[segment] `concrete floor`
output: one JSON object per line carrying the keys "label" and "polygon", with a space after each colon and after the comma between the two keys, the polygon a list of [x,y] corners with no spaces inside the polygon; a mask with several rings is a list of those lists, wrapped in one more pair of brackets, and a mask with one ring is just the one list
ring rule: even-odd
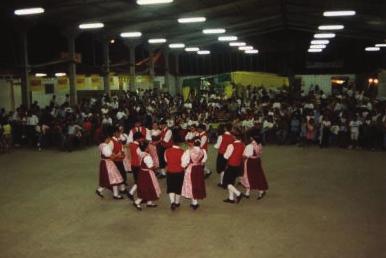
{"label": "concrete floor", "polygon": [[[226,193],[215,186],[217,182],[217,174],[207,180],[208,196],[197,212],[190,211],[187,200],[177,212],[170,212],[166,194],[162,195],[159,208],[138,212],[126,201],[113,201],[109,196],[104,200],[98,199],[94,193],[97,180],[98,155],[96,148],[70,153],[51,151],[41,152],[18,150],[10,154],[0,155],[0,257],[142,257],[223,257],[243,257],[340,258],[377,258],[386,257],[386,153],[339,150],[302,149],[295,147],[266,147],[264,154],[264,165],[271,189],[266,198],[260,201],[254,199],[244,200],[238,205],[223,204]],[[214,154],[211,154],[210,167],[214,168]],[[163,190],[166,184],[162,181]]]}

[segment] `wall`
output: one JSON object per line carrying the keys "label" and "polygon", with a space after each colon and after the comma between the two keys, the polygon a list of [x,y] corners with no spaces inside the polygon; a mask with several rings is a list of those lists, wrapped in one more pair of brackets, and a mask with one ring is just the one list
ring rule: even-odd
{"label": "wall", "polygon": [[[20,80],[19,80],[0,79],[0,108],[5,108],[6,111],[15,110],[16,107],[20,106],[21,102],[21,91]],[[12,93],[13,90],[13,95]]]}
{"label": "wall", "polygon": [[378,97],[382,98],[386,98],[386,70],[382,70],[378,75],[379,82],[378,89]]}
{"label": "wall", "polygon": [[302,80],[302,89],[306,92],[308,92],[312,86],[318,85],[321,90],[328,94],[331,94],[331,78],[334,77],[338,77],[340,76],[345,77],[349,77],[351,81],[355,81],[356,76],[353,74],[330,74],[326,75],[297,75],[294,77],[299,78]]}

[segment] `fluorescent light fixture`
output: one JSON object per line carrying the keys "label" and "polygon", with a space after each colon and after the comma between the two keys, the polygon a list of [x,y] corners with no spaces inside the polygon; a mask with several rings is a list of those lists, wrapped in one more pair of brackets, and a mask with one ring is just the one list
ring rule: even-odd
{"label": "fluorescent light fixture", "polygon": [[137,4],[140,5],[151,5],[164,4],[171,3],[174,1],[172,0],[137,0]]}
{"label": "fluorescent light fixture", "polygon": [[197,51],[197,54],[200,55],[209,55],[210,53],[210,51],[208,50],[201,50]]}
{"label": "fluorescent light fixture", "polygon": [[326,17],[330,17],[347,16],[352,16],[356,15],[356,11],[350,10],[345,10],[341,11],[327,11],[322,14]]}
{"label": "fluorescent light fixture", "polygon": [[79,25],[79,29],[85,29],[83,30],[90,29],[94,29],[103,28],[104,26],[104,24],[99,22],[95,23],[89,23],[81,24]]}
{"label": "fluorescent light fixture", "polygon": [[138,38],[142,36],[142,33],[140,32],[124,32],[120,34],[121,37],[126,38]]}
{"label": "fluorescent light fixture", "polygon": [[344,29],[344,25],[322,25],[317,28],[320,30],[340,30]]}
{"label": "fluorescent light fixture", "polygon": [[35,77],[45,77],[48,75],[44,73],[37,73],[36,72]]}
{"label": "fluorescent light fixture", "polygon": [[258,54],[259,52],[259,51],[254,49],[252,50],[246,50],[245,53],[248,54]]}
{"label": "fluorescent light fixture", "polygon": [[201,50],[197,47],[188,47],[184,49],[186,50],[184,51],[189,52],[197,52]]}
{"label": "fluorescent light fixture", "polygon": [[386,44],[376,44],[375,47],[377,47],[381,48],[382,47],[386,47]]}
{"label": "fluorescent light fixture", "polygon": [[234,36],[222,36],[218,37],[218,40],[221,41],[234,41],[238,40],[238,37]]}
{"label": "fluorescent light fixture", "polygon": [[311,53],[319,53],[323,51],[322,49],[308,49],[308,52]]}
{"label": "fluorescent light fixture", "polygon": [[66,73],[58,72],[60,73],[55,73],[55,76],[58,77],[62,77],[66,76]]}
{"label": "fluorescent light fixture", "polygon": [[226,32],[226,30],[222,28],[217,28],[213,29],[204,29],[203,32],[205,34],[222,34]]}
{"label": "fluorescent light fixture", "polygon": [[229,46],[233,47],[237,47],[246,46],[246,43],[244,42],[231,42],[230,41]]}
{"label": "fluorescent light fixture", "polygon": [[36,7],[32,8],[18,9],[14,11],[14,14],[20,16],[28,15],[32,15],[41,14],[45,12],[45,10],[43,8],[39,7]]}
{"label": "fluorescent light fixture", "polygon": [[321,44],[326,45],[330,43],[330,41],[328,40],[312,40],[311,43],[313,45],[317,45]]}
{"label": "fluorescent light fixture", "polygon": [[332,33],[317,33],[319,34],[315,34],[314,37],[315,38],[323,39],[326,38],[335,38],[336,34]]}
{"label": "fluorescent light fixture", "polygon": [[310,49],[322,49],[326,48],[326,45],[312,45],[311,44]]}
{"label": "fluorescent light fixture", "polygon": [[244,51],[248,50],[252,50],[255,49],[251,46],[242,46],[237,49]]}
{"label": "fluorescent light fixture", "polygon": [[365,51],[369,52],[373,52],[380,51],[380,48],[378,47],[369,47],[365,48]]}
{"label": "fluorescent light fixture", "polygon": [[166,39],[162,38],[156,38],[154,39],[149,39],[148,42],[150,44],[159,44],[166,43],[167,41]]}
{"label": "fluorescent light fixture", "polygon": [[186,18],[179,18],[178,21],[180,23],[199,23],[207,21],[205,17],[188,17]]}
{"label": "fluorescent light fixture", "polygon": [[176,49],[181,48],[185,48],[185,44],[181,43],[172,43],[174,44],[169,44],[169,48]]}

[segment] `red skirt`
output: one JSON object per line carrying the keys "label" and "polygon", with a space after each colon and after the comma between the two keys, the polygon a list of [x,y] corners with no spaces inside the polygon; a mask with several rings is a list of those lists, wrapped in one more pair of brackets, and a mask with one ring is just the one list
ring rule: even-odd
{"label": "red skirt", "polygon": [[250,185],[250,189],[253,190],[257,189],[263,191],[269,190],[268,189],[268,184],[262,167],[262,163],[260,158],[256,158],[258,159],[248,159],[247,162],[247,172],[248,180]]}
{"label": "red skirt", "polygon": [[192,189],[193,198],[196,199],[201,199],[199,200],[206,198],[205,176],[204,173],[204,166],[198,165],[200,166],[193,166],[192,169],[191,173]]}
{"label": "red skirt", "polygon": [[137,183],[137,194],[138,198],[139,198],[146,201],[153,201],[158,200],[158,197],[155,189],[150,175],[148,171],[146,171],[140,170],[138,174]]}

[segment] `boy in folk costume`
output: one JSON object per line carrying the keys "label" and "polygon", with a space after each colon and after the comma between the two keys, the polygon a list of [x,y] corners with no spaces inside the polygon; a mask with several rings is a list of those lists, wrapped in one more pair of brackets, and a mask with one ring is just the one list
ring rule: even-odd
{"label": "boy in folk costume", "polygon": [[140,211],[142,210],[141,203],[146,201],[146,207],[150,208],[154,208],[158,206],[153,202],[159,199],[161,192],[159,184],[156,176],[154,172],[154,164],[150,154],[147,151],[148,144],[146,141],[142,141],[140,147],[141,152],[140,155],[140,169],[138,175],[137,186],[138,184],[137,194],[138,198],[133,202],[135,208]]}
{"label": "boy in folk costume", "polygon": [[204,167],[207,160],[207,154],[205,150],[200,147],[201,143],[199,138],[196,138],[192,147],[185,151],[182,157],[182,166],[185,167],[185,174],[182,189],[182,196],[186,198],[191,199],[191,209],[196,210],[199,206],[198,201],[206,198],[205,178],[204,173]]}
{"label": "boy in folk costume", "polygon": [[182,157],[185,151],[180,147],[175,144],[170,148],[165,151],[164,159],[167,164],[167,174],[166,178],[167,184],[167,192],[169,196],[171,204],[171,210],[175,210],[176,208],[180,207],[180,199],[184,177],[184,169],[182,165]]}
{"label": "boy in folk costume", "polygon": [[126,193],[127,189],[126,190],[127,182],[127,173],[125,169],[124,162],[125,155],[123,147],[123,145],[120,140],[120,137],[121,133],[119,129],[119,127],[115,127],[114,135],[112,138],[113,146],[114,162],[120,173],[123,179],[123,183],[119,188],[121,189],[119,189],[121,193]]}
{"label": "boy in folk costume", "polygon": [[128,146],[129,142],[129,140],[128,136],[124,131],[124,127],[119,125],[120,137],[119,139],[123,146],[123,149],[125,156],[123,160],[123,164],[126,172],[131,172],[130,155]]}
{"label": "boy in folk costume", "polygon": [[111,139],[113,132],[113,128],[108,129],[107,135],[104,142],[99,145],[99,150],[101,154],[101,159],[99,167],[99,185],[97,189],[96,188],[96,193],[99,197],[104,198],[103,193],[103,189],[107,188],[113,191],[113,198],[117,200],[123,199],[123,197],[119,194],[118,187],[120,185],[123,183],[123,179],[113,160],[115,159],[115,154],[113,154],[113,143]]}
{"label": "boy in folk costume", "polygon": [[162,131],[158,129],[158,125],[157,123],[153,123],[152,130],[150,130],[151,140],[148,147],[149,154],[150,154],[153,160],[156,174],[157,174],[159,167],[159,163],[158,150],[160,142],[161,132]]}
{"label": "boy in folk costume", "polygon": [[218,184],[219,187],[223,187],[223,180],[225,169],[227,164],[227,160],[223,157],[227,149],[228,145],[232,144],[234,141],[234,137],[230,131],[231,131],[231,126],[232,125],[228,124],[226,125],[225,126],[225,131],[223,134],[219,136],[215,145],[214,146],[215,149],[218,149],[218,154],[216,164],[216,169],[218,174],[219,172],[220,176],[220,181]]}
{"label": "boy in folk costume", "polygon": [[244,167],[243,176],[240,181],[242,185],[247,189],[243,197],[250,198],[250,190],[258,190],[258,194],[257,198],[258,200],[262,199],[265,195],[268,188],[267,182],[262,165],[261,159],[262,149],[262,145],[260,140],[259,133],[256,129],[247,133],[250,143],[246,146],[243,155],[244,159]]}
{"label": "boy in folk costume", "polygon": [[166,177],[166,170],[165,172],[166,163],[164,157],[164,155],[165,151],[173,145],[172,136],[172,132],[167,126],[167,124],[165,120],[160,121],[161,134],[160,145],[158,154],[160,166],[160,178],[162,178]]}
{"label": "boy in folk costume", "polygon": [[145,139],[149,141],[151,140],[150,131],[142,125],[142,123],[138,121],[136,121],[133,128],[130,131],[128,137],[128,142],[130,143],[134,141],[134,137],[133,139],[134,134],[138,132],[141,133],[143,139]]}
{"label": "boy in folk costume", "polygon": [[238,129],[234,129],[233,134],[235,138],[234,142],[228,146],[224,154],[224,157],[227,161],[227,166],[225,170],[223,181],[223,187],[228,190],[229,195],[228,199],[225,199],[224,202],[229,203],[239,203],[243,196],[241,192],[235,188],[235,182],[237,178],[241,175],[242,169],[242,162],[243,154],[245,147],[244,143],[242,143],[241,138],[241,133]]}
{"label": "boy in folk costume", "polygon": [[198,135],[197,129],[195,125],[191,125],[190,128],[189,132],[186,134],[185,139],[185,140],[189,146],[192,146],[193,144],[194,139],[199,136]]}
{"label": "boy in folk costume", "polygon": [[138,175],[140,168],[140,156],[141,152],[140,148],[140,144],[142,140],[142,135],[140,132],[136,132],[133,136],[133,142],[129,143],[130,159],[131,169],[133,176],[134,184],[128,192],[127,195],[130,200],[134,200],[133,196],[137,190],[137,183]]}

